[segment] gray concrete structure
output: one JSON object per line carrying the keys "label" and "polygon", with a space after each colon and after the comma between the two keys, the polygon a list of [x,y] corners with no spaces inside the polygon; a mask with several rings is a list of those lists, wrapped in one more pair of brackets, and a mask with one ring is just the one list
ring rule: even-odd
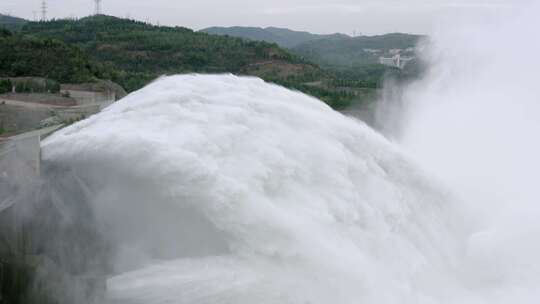
{"label": "gray concrete structure", "polygon": [[55,126],[2,139],[0,145],[0,304],[7,303],[49,304],[68,303],[90,304],[103,303],[106,286],[106,275],[108,271],[108,244],[101,234],[89,205],[84,186],[68,168],[41,162],[40,140],[62,126]]}
{"label": "gray concrete structure", "polygon": [[39,175],[40,171],[41,153],[40,143],[42,139],[62,127],[62,125],[57,125],[29,132],[6,138],[0,138],[0,174],[6,175],[5,167],[11,164],[15,157],[25,168],[20,167],[19,170],[30,172],[35,175]]}
{"label": "gray concrete structure", "polygon": [[69,96],[77,101],[77,105],[92,105],[99,104],[101,109],[105,108],[117,100],[124,97],[126,94],[125,90],[119,85],[109,81],[101,80],[94,83],[72,84],[62,84],[60,88],[61,93],[66,96]]}
{"label": "gray concrete structure", "polygon": [[61,93],[68,95],[76,100],[78,105],[99,104],[104,104],[109,105],[116,100],[116,96],[115,92],[109,91],[99,92],[101,91],[88,91],[69,89],[62,89]]}
{"label": "gray concrete structure", "polygon": [[77,106],[73,107],[69,107],[57,108],[53,110],[55,116],[59,117],[63,121],[73,121],[83,119],[99,112],[108,105],[102,104],[89,104],[85,105]]}

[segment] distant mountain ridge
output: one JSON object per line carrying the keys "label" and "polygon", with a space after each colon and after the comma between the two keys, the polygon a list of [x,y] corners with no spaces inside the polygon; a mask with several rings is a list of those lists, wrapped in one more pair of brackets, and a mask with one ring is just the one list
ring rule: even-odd
{"label": "distant mountain ridge", "polygon": [[302,31],[297,31],[283,28],[269,27],[265,28],[236,26],[232,27],[209,27],[200,31],[215,35],[225,35],[249,40],[275,43],[282,47],[289,49],[291,52],[319,65],[330,69],[348,69],[363,65],[378,64],[380,56],[389,56],[390,50],[400,50],[403,54],[412,55],[415,47],[423,36],[403,33],[394,33],[372,36],[362,36],[354,37],[343,34],[320,35]]}
{"label": "distant mountain ridge", "polygon": [[284,28],[270,27],[263,28],[259,27],[249,27],[236,26],[232,27],[211,27],[201,30],[201,32],[216,35],[226,35],[251,40],[263,41],[277,44],[286,48],[293,48],[303,43],[319,39],[344,38],[350,37],[344,34],[339,33],[326,35],[309,33],[304,31],[297,31]]}
{"label": "distant mountain ridge", "polygon": [[22,18],[16,17],[15,17],[8,15],[0,14],[0,28],[4,28],[12,31],[17,30],[19,30],[22,26],[28,22],[28,21]]}
{"label": "distant mountain ridge", "polygon": [[391,56],[393,51],[412,56],[414,55],[414,49],[424,36],[410,34],[396,33],[390,33],[390,34],[371,36],[345,37],[336,37],[314,40],[303,43],[291,49],[292,52],[320,65],[325,67],[342,68],[350,68],[361,65],[378,63],[381,56]]}

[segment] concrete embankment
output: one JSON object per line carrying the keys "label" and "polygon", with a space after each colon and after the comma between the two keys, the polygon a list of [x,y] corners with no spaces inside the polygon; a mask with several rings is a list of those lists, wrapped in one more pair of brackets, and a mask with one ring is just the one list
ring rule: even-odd
{"label": "concrete embankment", "polygon": [[5,99],[0,97],[0,128],[7,132],[13,132],[18,133],[22,131],[34,129],[41,126],[49,118],[55,118],[59,122],[67,122],[79,120],[97,113],[111,103],[91,104],[87,104],[72,106],[62,106],[39,103]]}
{"label": "concrete embankment", "polygon": [[60,168],[42,163],[41,156],[40,141],[62,126],[54,126],[6,138],[0,139],[0,303],[46,304],[51,303],[98,303],[104,294],[107,267],[106,262],[107,244],[98,232],[90,210],[84,188],[67,168]]}

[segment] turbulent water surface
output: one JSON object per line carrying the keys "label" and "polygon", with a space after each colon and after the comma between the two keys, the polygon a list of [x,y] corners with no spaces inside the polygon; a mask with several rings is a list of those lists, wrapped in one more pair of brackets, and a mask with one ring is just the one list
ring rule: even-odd
{"label": "turbulent water surface", "polygon": [[99,114],[59,132],[44,144],[44,159],[69,165],[94,194],[93,206],[119,248],[115,264],[119,275],[109,280],[110,298],[148,303],[217,303],[356,303],[360,301],[393,302],[397,301],[426,302],[444,297],[448,290],[460,288],[457,265],[464,243],[464,224],[455,211],[455,202],[406,160],[398,149],[362,123],[343,116],[316,99],[252,78],[189,75],[164,78],[131,95]]}
{"label": "turbulent water surface", "polygon": [[[511,47],[503,48],[487,59],[483,56],[496,49],[495,35],[480,36],[475,32],[466,31],[440,40],[431,55],[432,70],[425,79],[407,89],[401,138],[405,152],[359,121],[340,115],[318,100],[257,79],[227,75],[189,75],[165,77],[132,94],[97,115],[57,132],[44,143],[43,154],[45,162],[69,167],[91,195],[91,204],[104,232],[115,244],[114,275],[108,282],[108,300],[117,303],[534,303],[538,296],[539,273],[536,214],[537,192],[534,170],[538,165],[536,153],[538,87],[527,72],[515,82],[496,73],[498,67],[508,75],[525,71],[525,61],[518,60]],[[506,35],[522,23],[503,27]],[[515,46],[528,33],[510,39]],[[485,43],[468,43],[481,36]],[[528,45],[537,49],[537,42]]]}

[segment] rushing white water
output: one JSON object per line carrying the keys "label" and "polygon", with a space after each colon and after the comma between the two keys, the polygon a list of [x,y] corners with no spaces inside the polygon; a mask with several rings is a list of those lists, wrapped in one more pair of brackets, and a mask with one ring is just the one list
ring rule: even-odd
{"label": "rushing white water", "polygon": [[466,201],[466,211],[475,221],[473,232],[467,243],[463,268],[467,273],[467,280],[472,290],[491,303],[537,303],[540,298],[540,245],[538,241],[540,210],[539,206],[540,192],[538,185],[540,178],[540,145],[537,137],[540,132],[540,87],[538,83],[539,60],[530,55],[540,53],[540,38],[538,34],[540,5],[539,1],[516,1],[517,10],[502,12],[490,22],[478,22],[474,24],[456,24],[435,34],[425,55],[430,67],[429,73],[421,80],[407,88],[398,117],[392,117],[392,125],[401,120],[399,142],[430,174],[444,180],[445,185]]}
{"label": "rushing white water", "polygon": [[[406,89],[400,140],[409,155],[359,121],[343,116],[316,99],[256,79],[226,75],[190,75],[166,77],[130,95],[99,114],[58,132],[44,143],[43,156],[47,162],[72,168],[75,175],[87,188],[104,232],[115,242],[115,276],[108,281],[109,301],[116,303],[476,303],[536,303],[539,298],[540,266],[538,190],[540,146],[536,139],[540,126],[539,88],[536,75],[540,61],[519,55],[515,46],[534,54],[540,51],[533,8],[511,22],[440,33],[429,50],[431,69],[424,79]],[[430,171],[426,174],[411,159]]]}
{"label": "rushing white water", "polygon": [[119,275],[108,280],[111,300],[141,303],[435,303],[458,301],[468,294],[461,277],[460,263],[467,236],[466,225],[455,200],[408,161],[397,148],[365,125],[335,112],[318,100],[253,78],[241,78],[231,75],[213,76],[187,75],[164,78],[125,98],[99,114],[62,130],[46,141],[42,155],[49,162],[70,166],[93,193],[96,212],[119,248],[115,266]]}

